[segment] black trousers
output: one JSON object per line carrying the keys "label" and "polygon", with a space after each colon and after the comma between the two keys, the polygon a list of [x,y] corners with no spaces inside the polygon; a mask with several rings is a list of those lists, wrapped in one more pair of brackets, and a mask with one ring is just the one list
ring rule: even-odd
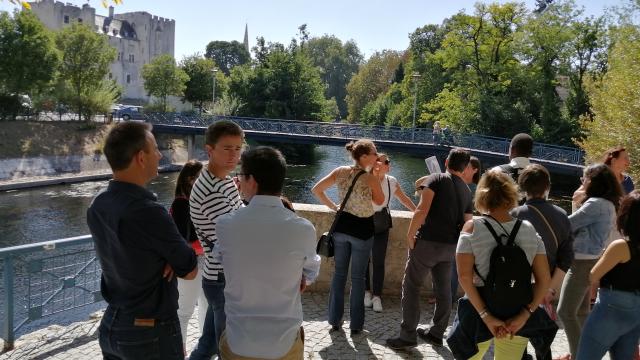
{"label": "black trousers", "polygon": [[[374,296],[381,296],[384,281],[386,253],[388,244],[389,230],[375,234],[371,257],[367,266],[366,277],[366,290],[369,291],[373,288],[372,292]],[[372,274],[370,277],[370,266],[372,262]]]}

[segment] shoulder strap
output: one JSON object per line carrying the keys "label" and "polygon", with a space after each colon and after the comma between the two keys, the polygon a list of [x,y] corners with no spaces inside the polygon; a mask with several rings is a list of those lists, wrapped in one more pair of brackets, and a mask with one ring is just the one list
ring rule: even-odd
{"label": "shoulder strap", "polygon": [[483,223],[491,234],[496,242],[500,245],[503,245],[501,241],[501,240],[500,236],[496,233],[494,229],[486,218],[483,218],[482,221]]}
{"label": "shoulder strap", "polygon": [[458,220],[457,218],[458,223],[456,225],[458,229],[461,229],[462,227],[460,224],[464,225],[464,211],[462,208],[463,204],[460,203],[460,197],[457,190],[457,187],[454,180],[453,175],[449,174],[449,177],[452,183],[453,189],[455,196],[457,205],[458,213]]}
{"label": "shoulder strap", "polygon": [[341,203],[339,210],[337,212],[333,222],[329,231],[329,235],[333,233],[338,220],[350,196],[358,178],[366,172],[367,171],[361,170],[356,175],[353,180],[346,194],[344,199]]}
{"label": "shoulder strap", "polygon": [[[502,224],[490,215],[483,215],[490,218],[497,222],[504,232],[507,237],[507,241],[506,245],[513,245],[516,236],[522,223],[522,220],[516,218],[516,222],[512,228],[511,232],[507,231]],[[482,218],[484,224],[497,242],[502,245],[501,239],[500,238],[486,218]]]}
{"label": "shoulder strap", "polygon": [[391,195],[390,184],[390,180],[388,176],[386,174],[385,176],[386,181],[387,179],[388,191],[388,196],[386,208],[387,207],[388,209],[390,201],[392,194]]}
{"label": "shoulder strap", "polygon": [[555,243],[557,249],[559,245],[558,240],[556,234],[554,230],[541,211],[534,206],[530,205],[527,205],[527,207],[537,213],[539,216],[544,222],[550,231],[553,236]]}
{"label": "shoulder strap", "polygon": [[516,223],[514,225],[507,241],[507,245],[513,245],[515,241],[516,236],[519,230],[522,223],[522,220],[518,219],[516,219]]}

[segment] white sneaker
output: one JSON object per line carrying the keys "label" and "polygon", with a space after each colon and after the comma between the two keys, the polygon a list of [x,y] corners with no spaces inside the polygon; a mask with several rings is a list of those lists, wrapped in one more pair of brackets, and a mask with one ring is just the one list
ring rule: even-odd
{"label": "white sneaker", "polygon": [[365,291],[364,302],[364,306],[368,308],[372,307],[372,297],[370,292],[369,291]]}
{"label": "white sneaker", "polygon": [[378,296],[374,296],[372,300],[372,303],[373,311],[378,312],[382,312],[383,310],[383,308],[381,302],[381,298]]}

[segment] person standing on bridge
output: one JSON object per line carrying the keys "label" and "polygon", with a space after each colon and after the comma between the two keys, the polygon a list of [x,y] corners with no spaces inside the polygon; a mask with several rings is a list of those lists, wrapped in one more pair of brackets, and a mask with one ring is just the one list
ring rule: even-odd
{"label": "person standing on bridge", "polygon": [[114,126],[105,139],[104,153],[113,172],[113,179],[106,188],[95,197],[87,211],[87,222],[94,240],[97,257],[102,268],[101,283],[101,294],[108,304],[99,327],[99,343],[105,359],[185,359],[177,311],[178,305],[178,290],[174,274],[185,279],[194,279],[197,273],[197,259],[194,250],[186,243],[166,209],[157,202],[157,196],[144,188],[149,181],[157,176],[158,163],[162,157],[148,123],[124,122]]}
{"label": "person standing on bridge", "polygon": [[210,125],[205,134],[205,146],[209,160],[207,167],[202,172],[194,184],[190,198],[190,214],[205,254],[205,263],[203,271],[202,286],[209,305],[207,311],[203,331],[196,347],[190,355],[190,360],[210,359],[219,352],[218,343],[224,329],[226,320],[224,295],[225,279],[220,257],[216,229],[217,220],[221,216],[239,209],[243,205],[237,188],[233,180],[229,175],[236,167],[239,162],[244,143],[244,132],[236,123],[222,120]]}
{"label": "person standing on bridge", "polygon": [[[338,167],[314,185],[312,192],[321,202],[332,210],[336,211],[341,207],[326,196],[326,190],[334,185],[338,188],[340,199],[344,206],[335,226],[335,231],[333,235],[335,243],[335,271],[331,285],[328,316],[328,321],[331,326],[331,331],[340,331],[344,309],[344,294],[349,265],[351,261],[350,323],[351,335],[358,335],[363,329],[365,314],[364,306],[365,284],[365,273],[373,244],[374,230],[374,223],[373,219],[374,211],[373,204],[382,205],[385,197],[374,167],[378,157],[376,147],[372,141],[365,139],[361,139],[357,141],[348,143],[346,147],[354,161],[354,165]],[[351,186],[352,191],[348,200],[344,200]]]}

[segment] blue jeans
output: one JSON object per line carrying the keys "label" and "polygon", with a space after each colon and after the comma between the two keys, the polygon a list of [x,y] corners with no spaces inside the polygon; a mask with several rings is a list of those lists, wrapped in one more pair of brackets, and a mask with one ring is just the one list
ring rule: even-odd
{"label": "blue jeans", "polygon": [[109,306],[104,314],[99,327],[99,342],[104,359],[109,360],[144,359],[165,360],[182,360],[184,356],[179,321],[176,313],[172,318],[164,320],[145,320],[143,324],[135,325],[136,321],[133,316],[124,314],[120,311]]}
{"label": "blue jeans", "polygon": [[335,272],[332,280],[330,293],[328,321],[330,325],[341,326],[344,309],[344,295],[347,275],[350,261],[352,260],[351,271],[350,314],[350,328],[353,330],[363,330],[365,312],[364,308],[365,276],[369,257],[373,244],[373,237],[366,240],[359,239],[345,234],[337,232],[333,234],[335,250]]}
{"label": "blue jeans", "polygon": [[209,360],[215,355],[219,353],[218,344],[223,331],[225,329],[226,315],[224,309],[225,302],[224,293],[225,281],[224,274],[218,273],[218,281],[203,279],[202,282],[203,290],[209,304],[206,314],[203,330],[202,334],[196,346],[189,357],[190,360]]}
{"label": "blue jeans", "polygon": [[605,353],[610,350],[611,360],[633,359],[638,347],[638,342],[640,338],[640,293],[636,293],[600,288],[595,306],[585,322],[578,348],[577,359],[583,360],[596,359],[602,359]]}

